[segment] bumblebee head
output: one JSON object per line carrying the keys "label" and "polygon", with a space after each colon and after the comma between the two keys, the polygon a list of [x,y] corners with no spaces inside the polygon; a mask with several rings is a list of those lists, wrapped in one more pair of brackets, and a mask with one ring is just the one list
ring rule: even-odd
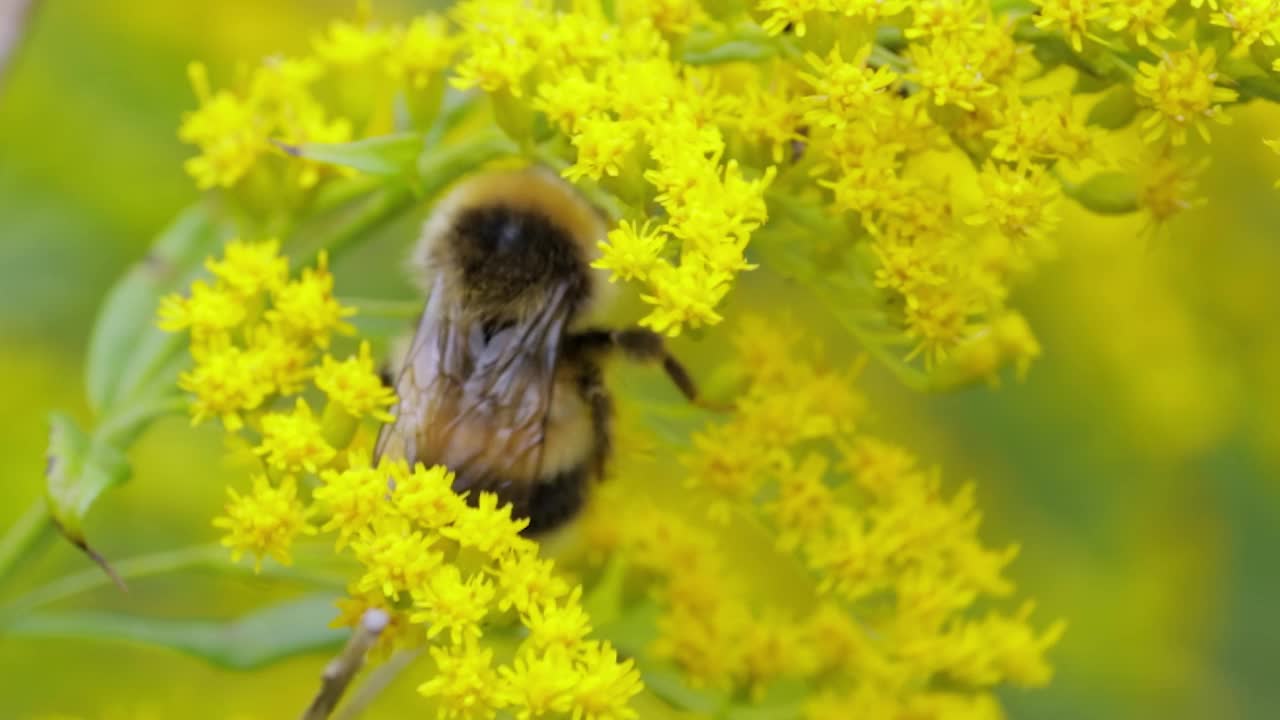
{"label": "bumblebee head", "polygon": [[519,317],[536,310],[553,295],[568,303],[574,315],[597,296],[604,284],[589,264],[599,254],[596,245],[605,236],[602,218],[571,186],[541,168],[517,171],[488,173],[464,181],[442,200],[428,222],[414,263],[422,269],[425,285],[443,280],[465,310],[494,319]]}

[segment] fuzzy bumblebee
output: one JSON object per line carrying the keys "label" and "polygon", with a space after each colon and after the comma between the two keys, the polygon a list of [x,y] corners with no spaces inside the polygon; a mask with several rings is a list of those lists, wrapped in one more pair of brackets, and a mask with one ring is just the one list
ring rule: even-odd
{"label": "fuzzy bumblebee", "polygon": [[394,385],[399,398],[395,422],[383,427],[374,456],[402,457],[412,463],[441,464],[455,471],[454,490],[474,500],[484,490],[513,505],[513,515],[530,520],[525,532],[531,534],[561,526],[581,509],[592,482],[603,478],[611,444],[612,401],[603,380],[601,360],[616,349],[639,361],[660,364],[690,401],[696,398],[695,388],[683,366],[668,353],[660,335],[640,327],[617,330],[586,326],[585,321],[605,298],[606,278],[590,267],[606,229],[602,218],[574,189],[546,171],[533,169],[482,174],[463,182],[442,199],[425,226],[414,256],[413,267],[427,293],[426,305]]}

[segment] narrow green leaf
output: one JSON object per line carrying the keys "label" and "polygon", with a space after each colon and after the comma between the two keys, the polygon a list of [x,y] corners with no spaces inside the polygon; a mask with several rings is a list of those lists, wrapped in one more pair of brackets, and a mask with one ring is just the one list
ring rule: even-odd
{"label": "narrow green leaf", "polygon": [[783,678],[770,683],[767,687],[763,696],[750,703],[736,703],[724,712],[723,717],[727,720],[789,720],[802,717],[805,703],[809,697],[812,689],[808,683],[795,678]]}
{"label": "narrow green leaf", "polygon": [[104,558],[89,545],[83,531],[83,518],[101,493],[109,487],[123,483],[128,479],[130,470],[123,452],[110,443],[83,432],[70,417],[56,412],[50,417],[51,427],[46,470],[46,495],[52,517],[63,534],[102,567],[122,589],[123,584]]}
{"label": "narrow green leaf", "polygon": [[400,176],[411,170],[424,145],[423,137],[415,133],[400,133],[338,144],[310,143],[295,146],[277,143],[279,147],[292,155],[338,166],[352,168],[371,175],[384,176]]}
{"label": "narrow green leaf", "polygon": [[721,694],[710,691],[691,688],[684,681],[683,677],[674,667],[664,663],[646,662],[640,668],[642,679],[647,689],[673,706],[679,709],[696,713],[715,713],[726,704],[727,699]]}
{"label": "narrow green leaf", "polygon": [[1103,215],[1117,215],[1135,212],[1138,208],[1138,182],[1133,176],[1118,172],[1100,172],[1077,185],[1063,182],[1064,192],[1089,210]]}
{"label": "narrow green leaf", "polygon": [[691,65],[712,65],[740,61],[754,62],[776,55],[776,49],[770,44],[753,40],[734,39],[706,49],[688,50],[683,55],[684,62]]}
{"label": "narrow green leaf", "polygon": [[158,365],[162,365],[178,344],[176,338],[155,328],[155,313],[160,297],[185,285],[200,270],[202,261],[216,246],[222,235],[222,228],[216,223],[205,205],[199,204],[186,209],[156,240],[145,258],[134,265],[129,272],[116,283],[105,300],[91,335],[86,366],[86,385],[91,408],[98,414],[106,413],[116,404],[130,398],[148,378]]}
{"label": "narrow green leaf", "polygon": [[1238,78],[1236,82],[1241,102],[1255,99],[1261,99],[1273,102],[1280,102],[1280,83],[1269,76],[1254,76]]}
{"label": "narrow green leaf", "polygon": [[589,616],[597,626],[605,626],[619,619],[622,612],[623,590],[627,572],[627,562],[623,554],[619,553],[610,558],[602,574],[583,601],[583,606]]}
{"label": "narrow green leaf", "polygon": [[335,615],[333,594],[311,594],[257,610],[234,620],[224,621],[199,619],[183,620],[161,619],[98,611],[61,611],[33,612],[11,618],[3,630],[10,636],[87,638],[131,642],[172,649],[192,655],[219,666],[239,670],[254,669],[294,655],[338,646],[348,634],[346,630],[330,628],[329,623]]}
{"label": "narrow green leaf", "polygon": [[1137,114],[1139,107],[1136,95],[1129,85],[1119,84],[1105,94],[1091,109],[1087,118],[1087,124],[1113,130],[1125,127],[1131,123]]}

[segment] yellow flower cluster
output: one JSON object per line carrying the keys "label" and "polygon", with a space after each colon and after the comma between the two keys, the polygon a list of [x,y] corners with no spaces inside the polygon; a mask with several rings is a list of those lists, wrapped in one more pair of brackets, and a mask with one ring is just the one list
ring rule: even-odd
{"label": "yellow flower cluster", "polygon": [[[186,296],[174,294],[161,299],[158,325],[167,332],[189,331],[194,367],[180,375],[179,386],[195,395],[192,404],[193,423],[218,417],[229,432],[243,428],[245,415],[251,415],[273,441],[263,443],[258,452],[292,460],[278,462],[283,471],[311,461],[303,459],[325,451],[301,448],[322,444],[307,404],[300,400],[294,413],[265,411],[274,398],[298,394],[311,378],[333,398],[359,413],[389,406],[394,400],[386,395],[373,400],[362,396],[367,390],[337,376],[346,365],[328,359],[318,371],[310,367],[319,349],[328,347],[333,333],[350,334],[354,329],[344,320],[355,312],[340,305],[333,296],[333,279],[323,253],[316,267],[306,269],[299,278],[289,280],[288,261],[279,254],[279,242],[275,239],[258,242],[230,241],[221,260],[209,259],[205,265],[215,278],[214,285],[197,279]],[[373,366],[366,347],[355,361],[371,371]]]}
{"label": "yellow flower cluster", "polygon": [[[367,453],[352,453],[346,469],[326,471],[314,495],[319,511],[329,518],[323,529],[338,531],[338,547],[348,547],[363,569],[361,576],[350,585],[351,598],[344,602],[339,624],[354,624],[368,609],[380,608],[391,614],[394,631],[380,638],[379,653],[428,645],[437,673],[418,688],[423,695],[435,699],[442,718],[488,718],[505,707],[523,718],[558,714],[607,719],[637,717],[627,702],[643,688],[632,660],[620,660],[610,643],[589,638],[593,628],[581,604],[581,586],[572,587],[554,574],[553,562],[539,558],[537,544],[519,535],[527,520],[512,520],[509,504],[499,507],[495,494],[482,493],[474,507],[452,490],[453,475],[441,467],[410,467],[403,461],[385,461],[371,468]],[[517,621],[528,632],[507,664],[494,665],[494,650],[483,642],[487,628],[509,626]]]}
{"label": "yellow flower cluster", "polygon": [[[1269,0],[1224,0],[1179,10],[1173,0],[1036,0],[1031,4],[944,0],[915,3],[880,0],[759,0],[753,3],[645,2],[463,0],[442,16],[429,14],[402,24],[337,21],[313,41],[313,56],[269,62],[251,71],[239,90],[213,92],[198,65],[192,71],[201,106],[184,120],[181,135],[201,149],[188,168],[202,186],[243,184],[250,172],[295,176],[308,187],[320,178],[321,165],[304,157],[278,167],[261,161],[280,154],[273,143],[332,142],[397,130],[395,107],[408,109],[409,130],[431,125],[450,84],[508,135],[524,161],[551,165],[599,201],[613,222],[596,264],[617,280],[637,283],[650,310],[642,323],[667,335],[721,322],[723,302],[739,274],[781,255],[791,260],[764,265],[806,280],[880,360],[892,358],[931,378],[922,386],[948,386],[1026,364],[1039,352],[1031,329],[1007,303],[1012,289],[1031,269],[1056,255],[1059,207],[1066,197],[1102,214],[1144,211],[1159,225],[1190,205],[1193,173],[1159,171],[1199,166],[1185,145],[1193,134],[1208,140],[1207,121],[1226,122],[1233,102],[1280,93],[1276,28],[1280,13]],[[1111,157],[1112,138],[1141,137],[1154,150],[1135,159]]]}
{"label": "yellow flower cluster", "polygon": [[[499,506],[496,494],[481,493],[472,504],[453,490],[453,475],[442,467],[410,467],[405,461],[385,459],[375,467],[367,434],[360,434],[361,421],[388,422],[395,397],[377,376],[368,342],[361,343],[358,353],[341,361],[318,349],[329,347],[332,334],[352,332],[343,319],[354,312],[335,301],[324,255],[292,281],[277,242],[231,241],[222,258],[205,262],[215,282],[195,281],[189,295],[164,297],[159,313],[162,329],[189,332],[194,367],[180,377],[180,386],[191,393],[194,422],[220,416],[226,429],[255,439],[261,467],[246,495],[230,488],[226,514],[213,520],[235,560],[252,553],[259,568],[267,555],[287,565],[299,536],[334,532],[337,551],[348,550],[361,567],[336,623],[353,626],[369,608],[386,610],[391,620],[374,650],[382,657],[395,650],[428,646],[437,671],[419,690],[435,700],[442,718],[487,718],[505,707],[521,718],[562,714],[602,720],[637,718],[628,701],[644,688],[632,660],[622,660],[609,643],[590,638],[592,626],[582,604],[582,590],[557,576],[552,562],[538,557],[538,545],[520,535],[528,521],[512,519],[510,505]],[[484,642],[486,632],[520,625],[528,632],[507,664],[494,664],[494,649]],[[314,384],[313,401],[323,397],[323,410],[317,415],[303,392]]]}
{"label": "yellow flower cluster", "polygon": [[1032,605],[1024,602],[1012,615],[990,608],[990,601],[1014,592],[1003,572],[1017,548],[992,549],[981,544],[971,484],[948,497],[936,469],[923,468],[909,451],[855,429],[865,402],[851,387],[850,373],[827,370],[800,357],[797,336],[754,318],[738,332],[738,355],[751,381],[732,419],[696,435],[693,452],[684,461],[689,489],[712,497],[711,516],[766,529],[780,551],[798,559],[811,572],[814,605],[796,612],[742,601],[751,595],[734,586],[743,569],[728,567],[712,536],[670,511],[645,508],[621,518],[602,501],[588,524],[589,537],[624,554],[633,566],[661,577],[659,636],[653,651],[674,661],[698,684],[764,697],[775,681],[802,678],[816,691],[805,712],[808,718],[882,717],[1001,718],[992,689],[1005,683],[1035,687],[1047,683],[1052,673],[1044,655],[1064,631],[1061,622],[1037,632],[1029,622]]}

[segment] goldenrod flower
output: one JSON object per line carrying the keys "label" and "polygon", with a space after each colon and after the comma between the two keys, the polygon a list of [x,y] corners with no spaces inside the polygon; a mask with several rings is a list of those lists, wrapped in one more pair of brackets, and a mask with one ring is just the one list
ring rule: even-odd
{"label": "goldenrod flower", "polygon": [[814,70],[813,74],[799,73],[799,77],[812,87],[813,94],[804,98],[816,107],[805,114],[807,120],[819,125],[840,129],[851,123],[867,123],[875,126],[878,116],[892,113],[889,107],[880,101],[884,92],[898,79],[895,73],[887,67],[869,68],[866,63],[871,51],[869,44],[859,50],[847,61],[842,58],[839,46],[832,49],[826,61],[814,54],[807,55],[805,61]]}
{"label": "goldenrod flower", "polygon": [[1040,10],[1034,17],[1035,26],[1042,29],[1051,29],[1060,28],[1070,41],[1072,47],[1079,53],[1083,48],[1083,38],[1092,36],[1090,29],[1091,24],[1104,18],[1109,10],[1105,0],[1033,0]]}
{"label": "goldenrod flower", "polygon": [[996,144],[991,151],[992,158],[1018,164],[1057,159],[1073,161],[1089,156],[1093,141],[1093,135],[1076,116],[1071,105],[1049,100],[1038,100],[1027,103],[1015,98],[1000,113],[1000,124],[985,133],[985,137]]}
{"label": "goldenrod flower", "polygon": [[326,355],[314,375],[315,386],[325,393],[330,403],[337,403],[349,415],[355,418],[371,417],[381,422],[390,422],[395,418],[386,410],[397,401],[394,392],[384,385],[374,366],[369,342],[362,342],[358,354],[340,362]]}
{"label": "goldenrod flower", "polygon": [[308,471],[313,473],[326,464],[335,456],[336,452],[325,440],[319,422],[314,417],[308,404],[302,398],[298,398],[294,410],[288,413],[274,412],[266,414],[262,419],[262,442],[254,451],[263,457],[272,468],[288,472]]}
{"label": "goldenrod flower", "polygon": [[[248,353],[245,359],[246,367],[252,369],[254,374],[268,391],[284,395],[293,395],[301,391],[306,382],[313,374],[312,362],[316,353],[313,345],[300,343],[279,333],[270,325],[259,325],[250,333]],[[198,357],[197,362],[204,362],[203,357]]]}
{"label": "goldenrod flower", "polygon": [[999,90],[980,65],[983,58],[974,53],[974,47],[961,39],[949,36],[941,36],[933,39],[927,46],[919,45],[912,46],[911,56],[917,69],[907,77],[914,80],[927,90],[936,105],[954,105],[971,112],[977,109],[977,104],[997,94]]}
{"label": "goldenrod flower", "polygon": [[785,550],[792,550],[804,544],[820,541],[820,536],[832,522],[831,513],[836,504],[833,492],[824,480],[828,462],[820,455],[812,454],[807,456],[799,467],[787,469],[779,473],[779,487],[777,499],[765,507],[777,524],[779,546]]}
{"label": "goldenrod flower", "polygon": [[355,330],[342,319],[355,314],[355,309],[341,306],[333,296],[333,277],[327,269],[327,254],[322,252],[315,267],[309,267],[303,270],[302,277],[284,285],[272,295],[273,309],[267,313],[267,318],[291,337],[301,342],[310,342],[327,349],[332,332],[350,334]]}
{"label": "goldenrod flower", "polygon": [[592,630],[590,620],[580,605],[581,588],[577,587],[563,599],[530,604],[522,614],[522,622],[530,631],[528,641],[536,651],[571,651],[581,645]]}
{"label": "goldenrod flower", "polygon": [[644,689],[632,659],[620,660],[616,651],[606,643],[588,642],[579,649],[580,672],[576,683],[570,691],[572,710],[571,717],[583,720],[636,720],[639,716],[629,705],[629,701]]}
{"label": "goldenrod flower", "polygon": [[354,586],[358,592],[376,591],[396,600],[403,594],[424,588],[444,561],[443,553],[432,548],[436,541],[400,516],[381,515],[357,533],[351,542],[352,553],[364,567],[364,573]]}
{"label": "goldenrod flower", "polygon": [[1270,0],[1223,0],[1221,11],[1211,14],[1211,24],[1230,28],[1237,47],[1247,49],[1259,41],[1268,46],[1276,45],[1277,32],[1280,32],[1280,5]]}
{"label": "goldenrod flower", "polygon": [[1135,37],[1139,46],[1147,46],[1151,38],[1166,40],[1174,37],[1166,16],[1177,0],[1127,0],[1112,3],[1109,9],[1113,17],[1106,27],[1114,31],[1124,31]]}
{"label": "goldenrod flower", "polygon": [[450,36],[445,18],[430,14],[413,19],[406,28],[398,29],[391,33],[385,62],[387,70],[391,75],[415,90],[423,89],[448,66],[456,50],[456,39]]}
{"label": "goldenrod flower", "polygon": [[488,613],[495,591],[492,583],[482,575],[472,575],[464,580],[459,569],[453,565],[444,565],[429,576],[421,587],[410,589],[416,610],[410,616],[413,622],[427,625],[428,639],[448,630],[451,643],[455,645],[480,638],[482,634],[480,625]]}
{"label": "goldenrod flower", "polygon": [[1054,206],[1061,193],[1060,185],[1042,166],[1034,164],[1011,166],[988,163],[978,177],[978,185],[982,192],[983,209],[968,220],[975,224],[989,223],[1011,241],[1019,252],[1045,251],[1049,242],[1049,233],[1056,227],[1057,217]]}
{"label": "goldenrod flower", "polygon": [[336,66],[355,67],[364,66],[385,52],[389,44],[389,38],[386,32],[368,25],[362,26],[346,21],[336,20],[329,23],[326,33],[313,39],[313,48],[320,59]]}
{"label": "goldenrod flower", "polygon": [[193,426],[211,417],[220,417],[225,428],[234,432],[243,426],[242,413],[257,409],[275,389],[275,384],[256,367],[254,354],[224,342],[203,350],[195,367],[180,374],[178,382],[179,387],[194,394],[191,409]]}
{"label": "goldenrod flower", "polygon": [[211,339],[224,336],[227,331],[240,325],[245,319],[245,308],[241,297],[224,286],[212,286],[198,280],[191,285],[189,298],[174,294],[163,297],[158,310],[158,326],[162,329],[171,332],[190,330],[194,345],[204,347]]}
{"label": "goldenrod flower", "polygon": [[696,327],[717,322],[721,319],[715,308],[729,289],[730,274],[710,268],[706,262],[696,256],[687,256],[678,267],[659,259],[650,274],[654,294],[640,296],[644,301],[656,307],[640,323],[658,332],[674,336],[684,327]]}
{"label": "goldenrod flower", "polygon": [[612,177],[619,176],[636,141],[635,125],[614,120],[605,116],[597,115],[583,118],[576,123],[572,143],[577,150],[577,161],[562,173],[571,180],[578,180],[585,177],[598,180],[605,176]]}
{"label": "goldenrod flower", "polygon": [[432,678],[418,687],[418,692],[439,702],[439,717],[464,720],[491,718],[500,705],[494,689],[497,684],[497,674],[491,665],[493,651],[473,642],[453,645],[446,648],[432,646],[430,653],[437,667]]}
{"label": "goldenrod flower", "polygon": [[1205,202],[1205,198],[1197,196],[1197,178],[1207,167],[1207,162],[1194,162],[1166,153],[1159,153],[1147,159],[1138,166],[1138,204],[1150,217],[1152,223],[1157,227],[1180,213]]}
{"label": "goldenrod flower", "polygon": [[[242,299],[252,298],[262,292],[275,291],[283,285],[288,276],[288,259],[279,255],[280,242],[276,238],[257,242],[247,242],[237,239],[227,242],[220,260],[208,259],[205,264],[206,268],[217,277],[222,284]],[[169,330],[182,329],[175,327],[165,327]]]}
{"label": "goldenrod flower", "polygon": [[977,19],[979,12],[976,0],[921,0],[909,4],[912,14],[911,26],[905,29],[904,34],[909,39],[959,34],[978,27]]}
{"label": "goldenrod flower", "polygon": [[476,87],[491,93],[502,91],[518,98],[523,95],[523,79],[536,65],[538,57],[530,36],[543,22],[539,9],[516,2],[488,2],[484,0],[468,0],[454,6],[453,15],[462,29],[463,58],[454,68],[453,85],[461,89]]}
{"label": "goldenrod flower", "polygon": [[624,19],[634,22],[644,19],[651,21],[654,27],[664,33],[672,35],[684,35],[690,32],[695,23],[704,20],[707,16],[699,0],[642,0],[638,2],[629,1],[620,3]]}
{"label": "goldenrod flower", "polygon": [[610,281],[638,279],[646,279],[649,273],[657,264],[668,239],[659,229],[652,228],[648,222],[640,225],[623,219],[616,229],[610,231],[607,236],[607,241],[600,242],[601,257],[592,263],[592,267],[611,271]]}
{"label": "goldenrod flower", "polygon": [[787,30],[793,31],[796,36],[801,38],[805,37],[807,30],[806,16],[818,10],[824,4],[819,0],[757,0],[757,6],[760,11],[768,13],[768,17],[761,24],[762,28],[771,35],[777,35]]}
{"label": "goldenrod flower", "polygon": [[1216,52],[1212,47],[1202,51],[1194,46],[1184,51],[1164,52],[1158,63],[1139,63],[1140,74],[1135,80],[1135,90],[1153,110],[1143,123],[1144,137],[1152,143],[1167,135],[1176,146],[1185,143],[1188,129],[1194,128],[1204,140],[1209,141],[1209,133],[1204,120],[1211,119],[1226,125],[1230,118],[1223,113],[1221,103],[1233,102],[1237,97],[1236,91],[1217,86]]}
{"label": "goldenrod flower", "polygon": [[337,531],[336,548],[341,551],[351,537],[367,526],[382,512],[389,490],[389,473],[385,468],[386,463],[376,468],[371,466],[365,453],[353,451],[349,454],[348,467],[343,470],[325,470],[319,475],[324,483],[313,492],[315,500],[328,516],[326,523],[320,528],[324,531]]}
{"label": "goldenrod flower", "polygon": [[184,116],[179,132],[180,140],[200,146],[201,155],[187,161],[185,167],[200,188],[229,187],[245,175],[268,146],[265,126],[256,115],[252,106],[227,91],[213,93],[210,88],[207,71],[202,63],[192,63],[188,68],[188,74],[200,105],[199,109]]}
{"label": "goldenrod flower", "polygon": [[569,593],[571,588],[564,580],[555,574],[554,564],[531,553],[519,553],[500,560],[495,572],[500,592],[498,608],[504,611],[512,607],[521,612],[530,611],[542,604],[553,602]]}
{"label": "goldenrod flower", "polygon": [[286,476],[274,487],[264,474],[253,477],[251,493],[243,496],[228,486],[229,501],[226,507],[226,515],[214,519],[213,525],[228,531],[221,544],[231,549],[233,560],[238,561],[245,552],[255,555],[255,570],[260,569],[263,557],[269,556],[286,565],[291,563],[291,547],[297,535],[317,532],[308,523],[306,509],[297,496],[296,480],[291,476]]}
{"label": "goldenrod flower", "polygon": [[[402,461],[383,463],[380,468],[385,476],[390,475],[392,487],[390,497],[396,508],[403,516],[424,527],[437,530],[455,522],[466,511],[465,501],[452,488],[454,475],[441,465],[427,468],[421,464],[416,465],[411,472],[407,472]],[[384,495],[386,490],[384,479]]]}
{"label": "goldenrod flower", "polygon": [[569,654],[555,649],[538,654],[526,651],[517,656],[510,666],[499,667],[501,682],[494,690],[503,704],[511,706],[514,716],[520,720],[570,712],[573,707],[572,689],[580,682],[580,674],[574,666]]}
{"label": "goldenrod flower", "polygon": [[609,106],[609,90],[598,82],[589,80],[580,69],[574,68],[553,81],[539,84],[537,97],[532,102],[533,108],[545,114],[549,120],[566,133],[575,133],[583,119],[589,117],[599,117]]}
{"label": "goldenrod flower", "polygon": [[495,559],[499,559],[528,547],[529,542],[519,536],[519,532],[528,525],[528,519],[512,519],[511,506],[507,504],[499,505],[498,496],[491,492],[480,492],[474,509],[464,513],[451,525],[440,528],[440,535],[455,541],[464,547],[473,548]]}

